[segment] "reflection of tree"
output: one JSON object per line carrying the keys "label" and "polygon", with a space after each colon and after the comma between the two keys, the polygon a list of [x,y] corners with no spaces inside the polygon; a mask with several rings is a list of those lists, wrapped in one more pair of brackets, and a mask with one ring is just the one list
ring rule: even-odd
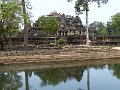
{"label": "reflection of tree", "polygon": [[88,90],[90,90],[90,75],[89,66],[87,66],[87,84]]}
{"label": "reflection of tree", "polygon": [[119,64],[115,64],[113,65],[108,65],[108,68],[109,70],[113,70],[113,75],[117,77],[119,80],[120,78],[120,65]]}
{"label": "reflection of tree", "polygon": [[26,90],[29,90],[29,84],[28,77],[29,79],[28,74],[28,73],[29,72],[25,71],[25,80],[26,86]]}
{"label": "reflection of tree", "polygon": [[[89,65],[83,68],[87,70],[87,90],[90,90],[90,68],[99,69],[104,69],[105,67],[105,65],[95,65],[89,66]],[[81,90],[80,88],[79,90]]]}
{"label": "reflection of tree", "polygon": [[56,85],[60,83],[61,82],[66,82],[67,80],[76,79],[78,81],[80,81],[82,78],[84,70],[82,67],[70,67],[72,68],[68,67],[70,68],[56,68],[43,70],[35,71],[35,74],[41,78],[42,82],[42,86],[51,85]]}
{"label": "reflection of tree", "polygon": [[0,90],[18,90],[19,87],[23,87],[22,86],[21,78],[22,80],[21,76],[18,75],[17,72],[8,72],[4,73],[0,73]]}
{"label": "reflection of tree", "polygon": [[32,73],[33,72],[27,70],[23,72],[25,72],[25,82],[26,90],[29,90],[29,77],[31,77]]}

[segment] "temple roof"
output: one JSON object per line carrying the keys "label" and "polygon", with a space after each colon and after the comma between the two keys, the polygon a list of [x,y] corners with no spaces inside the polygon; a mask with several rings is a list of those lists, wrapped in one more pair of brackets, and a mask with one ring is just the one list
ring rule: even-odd
{"label": "temple roof", "polygon": [[62,14],[58,13],[56,12],[58,11],[54,11],[47,15],[48,16],[54,17],[58,17]]}

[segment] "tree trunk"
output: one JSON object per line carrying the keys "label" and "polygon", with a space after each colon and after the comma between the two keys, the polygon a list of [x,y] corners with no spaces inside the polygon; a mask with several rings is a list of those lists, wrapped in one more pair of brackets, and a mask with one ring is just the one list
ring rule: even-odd
{"label": "tree trunk", "polygon": [[[89,37],[88,24],[88,8],[86,8],[86,46],[89,46]],[[88,5],[88,0],[86,0],[86,5]]]}
{"label": "tree trunk", "polygon": [[54,47],[58,46],[57,45],[57,34],[55,32],[55,42]]}
{"label": "tree trunk", "polygon": [[11,49],[11,32],[9,32],[9,39],[8,43],[9,45],[9,49]]}
{"label": "tree trunk", "polygon": [[[26,51],[28,48],[28,32],[27,23],[27,19],[24,15],[24,48]],[[23,14],[26,15],[26,9],[25,4],[25,0],[22,0],[23,12]]]}
{"label": "tree trunk", "polygon": [[[3,32],[2,32],[3,30],[2,29],[3,29],[3,23],[2,20],[0,20],[0,28],[2,28],[0,29],[0,46],[2,47],[0,48],[2,51],[4,50],[4,40],[3,40]],[[1,16],[0,16],[0,19],[1,19]],[[1,14],[0,14],[1,15]]]}
{"label": "tree trunk", "polygon": [[4,48],[4,43],[2,38],[0,34],[0,42],[1,48],[0,48],[3,52]]}

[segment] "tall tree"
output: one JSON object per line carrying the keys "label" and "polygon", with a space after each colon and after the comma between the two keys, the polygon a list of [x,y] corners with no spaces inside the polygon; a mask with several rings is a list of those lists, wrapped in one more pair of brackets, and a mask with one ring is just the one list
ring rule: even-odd
{"label": "tall tree", "polygon": [[[26,0],[2,0],[2,2],[0,2],[1,3],[3,3],[1,4],[0,7],[1,7],[0,10],[0,16],[1,14],[0,19],[0,24],[2,28],[1,30],[5,32],[4,34],[7,34],[5,33],[9,31],[6,30],[9,30],[10,34],[12,30],[13,32],[13,28],[16,29],[17,29],[17,27],[21,24],[19,23],[23,23],[24,27],[24,46],[26,50],[27,48],[28,39],[27,41],[28,37],[27,36],[28,25],[29,26],[28,24],[30,23],[30,19],[29,14],[30,14],[28,10],[29,9],[31,9],[30,2],[29,4],[28,0],[24,1]],[[2,4],[4,4],[4,10],[3,8],[2,10],[3,6]],[[2,19],[5,18],[4,20]],[[22,22],[19,22],[20,21]],[[5,29],[6,28],[8,29]]]}
{"label": "tall tree", "polygon": [[26,11],[26,5],[25,0],[22,0],[23,11],[24,19],[24,49],[27,50],[28,48],[28,36],[27,33],[28,35],[27,24],[27,18],[24,16],[27,14]]}
{"label": "tall tree", "polygon": [[10,43],[11,39],[10,38],[12,33],[17,30],[19,29],[19,23],[21,23],[21,15],[22,17],[21,11],[22,7],[21,9],[20,2],[18,1],[12,1],[8,0],[10,1],[5,1],[1,3],[1,11],[0,9],[1,13],[0,26],[1,27],[0,32],[1,36],[0,34],[1,38],[4,36],[5,37],[9,37],[9,45],[10,47]]}
{"label": "tall tree", "polygon": [[23,13],[24,27],[24,49],[27,50],[28,48],[28,32],[30,21],[30,16],[29,18],[30,14],[28,11],[27,13],[27,9],[32,9],[32,8],[29,1],[25,0],[27,1],[23,0],[21,0],[22,2]]}
{"label": "tall tree", "polygon": [[[84,11],[86,12],[86,45],[89,46],[89,38],[88,25],[88,14],[89,8],[89,4],[93,2],[97,2],[97,3],[100,8],[100,4],[103,3],[105,4],[109,1],[107,0],[77,0],[75,4],[75,9],[77,14],[78,14]],[[68,0],[69,2],[73,0]]]}

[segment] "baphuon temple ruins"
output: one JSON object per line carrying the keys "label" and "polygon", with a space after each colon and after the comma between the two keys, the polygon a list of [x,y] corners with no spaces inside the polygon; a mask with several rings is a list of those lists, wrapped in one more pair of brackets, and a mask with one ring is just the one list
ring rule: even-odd
{"label": "baphuon temple ruins", "polygon": [[[55,11],[53,12],[49,13],[51,14],[46,15],[46,17],[56,17],[59,21],[58,29],[56,33],[56,37],[55,34],[52,34],[48,37],[44,32],[44,28],[39,27],[39,25],[37,24],[39,24],[38,20],[35,21],[31,27],[29,24],[28,35],[28,46],[36,47],[51,46],[50,44],[53,43],[55,43],[55,39],[58,40],[60,38],[65,38],[67,42],[65,43],[74,45],[78,44],[76,45],[82,45],[80,44],[85,45],[86,43],[86,27],[83,25],[81,20],[79,16],[74,16],[76,17],[69,15],[65,15],[64,13],[62,14],[58,13]],[[94,28],[90,28],[89,26],[89,38],[91,42],[91,44],[96,45],[101,45],[110,44],[115,45],[119,44],[120,40],[120,36],[119,35],[113,36],[97,36],[96,34],[96,30]],[[22,35],[16,36],[17,37],[13,36],[11,38],[11,48],[16,48],[23,47],[24,39],[23,33]],[[9,38],[7,38],[4,43],[4,46],[7,47],[8,47],[8,44]]]}

